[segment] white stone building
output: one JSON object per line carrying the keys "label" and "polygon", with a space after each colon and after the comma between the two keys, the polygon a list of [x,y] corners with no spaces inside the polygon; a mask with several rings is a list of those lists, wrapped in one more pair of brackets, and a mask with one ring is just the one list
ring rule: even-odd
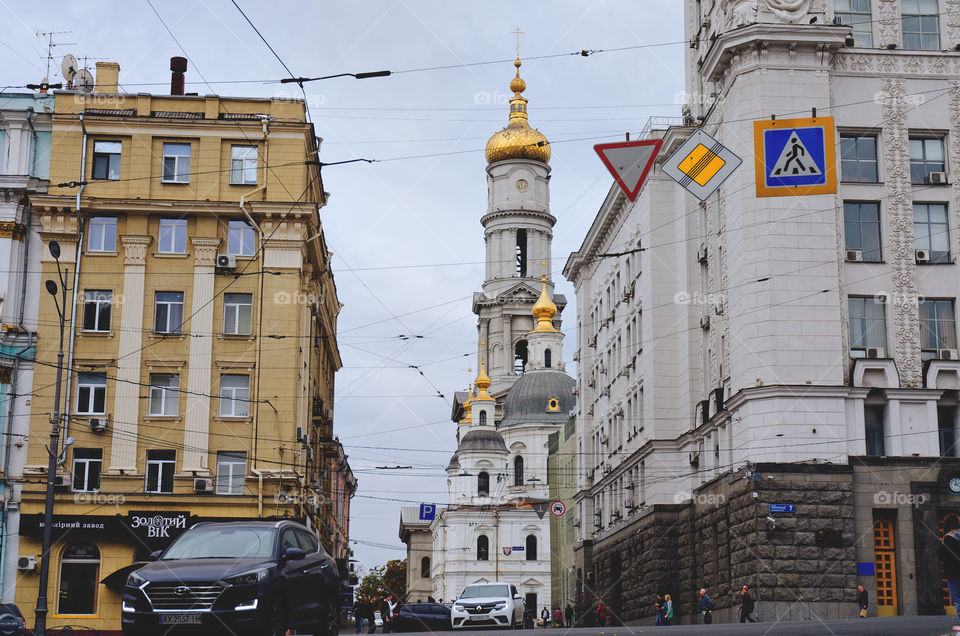
{"label": "white stone building", "polygon": [[[725,595],[748,577],[778,616],[840,615],[842,588],[864,583],[882,614],[942,611],[941,589],[923,536],[949,513],[960,511],[960,493],[945,488],[956,467],[960,364],[957,360],[956,302],[960,291],[958,208],[960,201],[960,68],[960,3],[946,0],[736,0],[714,2],[685,0],[686,84],[690,110],[686,123],[650,134],[664,138],[661,163],[698,125],[745,160],[717,193],[702,204],[656,170],[634,204],[612,187],[579,251],[571,255],[564,272],[577,288],[580,481],[579,585],[603,597],[623,621],[649,620],[650,589],[618,583],[634,558],[628,535],[637,536],[658,517],[691,506],[692,562],[710,561],[714,588]],[[777,562],[734,548],[743,534],[729,518],[707,528],[692,521],[707,514],[708,503],[732,498],[746,476],[756,481],[760,465],[794,467],[824,464],[818,479],[842,469],[851,478],[849,500],[838,501],[835,528],[799,494],[790,532],[818,533],[815,548],[840,550],[828,560],[850,562],[800,608],[782,598],[819,587],[799,575],[794,585],[766,581],[742,556],[775,571]],[[757,196],[754,121],[833,116],[839,186],[836,194],[782,197]],[[670,574],[646,572],[662,588],[697,589],[702,572],[683,571],[683,529]],[[760,486],[753,485],[752,532],[771,541],[771,510]],[[901,502],[875,499],[878,492],[930,493],[922,514]],[[698,552],[709,539],[727,550],[708,557]],[[836,531],[836,545],[820,538],[826,530]],[[679,603],[679,615],[694,610]]]}

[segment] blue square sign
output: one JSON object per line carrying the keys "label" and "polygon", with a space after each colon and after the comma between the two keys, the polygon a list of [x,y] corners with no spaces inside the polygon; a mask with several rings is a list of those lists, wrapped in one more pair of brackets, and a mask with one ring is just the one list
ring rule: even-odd
{"label": "blue square sign", "polygon": [[431,521],[435,519],[436,509],[435,504],[420,504],[419,517],[420,520],[424,520]]}
{"label": "blue square sign", "polygon": [[834,144],[834,118],[823,118],[761,121],[754,122],[755,134],[757,197],[794,196],[836,193],[836,156]]}

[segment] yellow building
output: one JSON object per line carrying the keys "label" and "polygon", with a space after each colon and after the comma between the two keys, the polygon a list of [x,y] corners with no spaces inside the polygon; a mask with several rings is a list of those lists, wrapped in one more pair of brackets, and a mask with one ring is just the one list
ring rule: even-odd
{"label": "yellow building", "polygon": [[[50,570],[48,626],[85,625],[109,634],[120,628],[120,569],[158,549],[196,521],[290,516],[315,528],[331,555],[346,562],[349,500],[357,486],[333,430],[333,376],[341,365],[335,335],[339,304],[319,215],[325,200],[318,162],[319,144],[301,101],[180,95],[117,94],[119,65],[99,62],[94,93],[56,93],[49,194],[30,197],[42,225],[42,241],[58,241],[70,289],[66,309],[64,396]],[[50,416],[53,411],[59,324],[53,296],[42,294],[28,458],[24,471],[20,555],[40,558]],[[35,604],[39,576],[26,562],[17,586],[17,601],[28,615]],[[42,277],[58,281],[57,264],[44,246]]]}

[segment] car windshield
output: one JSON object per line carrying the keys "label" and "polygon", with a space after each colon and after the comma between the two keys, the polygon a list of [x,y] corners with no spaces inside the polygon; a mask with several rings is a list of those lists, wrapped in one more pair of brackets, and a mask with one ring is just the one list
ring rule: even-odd
{"label": "car windshield", "polygon": [[206,527],[192,529],[179,537],[163,555],[162,560],[213,558],[267,558],[273,556],[275,537],[275,528],[228,527]]}
{"label": "car windshield", "polygon": [[493,597],[509,597],[508,585],[472,585],[466,587],[460,597],[460,599]]}

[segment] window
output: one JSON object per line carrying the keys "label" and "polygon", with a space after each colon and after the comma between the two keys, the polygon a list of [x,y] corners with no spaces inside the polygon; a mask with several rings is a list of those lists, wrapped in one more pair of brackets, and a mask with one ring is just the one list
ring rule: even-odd
{"label": "window", "polygon": [[538,557],[537,552],[537,540],[536,536],[532,535],[528,535],[526,538],[526,547],[525,545],[526,559],[528,561],[536,561]]}
{"label": "window", "polygon": [[97,599],[97,592],[100,587],[99,578],[100,552],[94,544],[68,544],[61,554],[59,574],[59,587],[57,612],[62,615],[91,615],[96,613]]}
{"label": "window", "polygon": [[185,219],[161,219],[159,226],[159,252],[167,254],[186,254],[187,222]]}
{"label": "window", "polygon": [[484,426],[482,425],[487,425],[487,412],[483,410],[481,410],[478,415],[479,421],[479,425]]}
{"label": "window", "polygon": [[257,181],[257,148],[253,146],[232,146],[231,151],[231,160],[230,183],[241,185],[256,185]]}
{"label": "window", "polygon": [[851,357],[866,357],[866,348],[878,348],[882,349],[886,346],[885,307],[883,301],[874,297],[849,297],[849,313]]}
{"label": "window", "polygon": [[551,349],[547,348],[544,353],[544,364],[545,368],[552,368],[552,353]]}
{"label": "window", "polygon": [[957,350],[957,336],[954,304],[954,300],[921,300],[919,304],[921,347],[921,356],[923,360],[935,359],[939,357],[939,352],[943,350]]}
{"label": "window", "polygon": [[90,219],[88,226],[89,236],[87,248],[89,252],[116,252],[117,219],[112,217],[94,217]]}
{"label": "window", "polygon": [[846,249],[860,251],[863,262],[878,262],[882,261],[879,211],[879,202],[850,202],[844,201],[845,245]]}
{"label": "window", "polygon": [[301,549],[297,537],[296,533],[293,529],[289,529],[282,532],[280,544],[280,551],[282,555],[289,549]]}
{"label": "window", "polygon": [[424,556],[421,560],[421,578],[430,578],[430,557]]}
{"label": "window", "polygon": [[108,290],[85,290],[84,295],[83,322],[83,331],[93,331],[106,332],[110,330],[110,326],[112,299],[112,292]]}
{"label": "window", "polygon": [[956,418],[956,406],[940,406],[938,409],[938,427],[940,446],[940,455],[944,457],[957,457],[957,443],[955,422]]}
{"label": "window", "polygon": [[190,143],[163,143],[163,152],[162,175],[161,182],[166,183],[180,183],[184,184],[189,183],[190,173],[191,147]]}
{"label": "window", "polygon": [[515,275],[518,277],[527,277],[527,234],[526,229],[518,229],[516,232],[516,268]]}
{"label": "window", "polygon": [[835,16],[841,24],[854,27],[852,33],[858,47],[869,48],[873,47],[872,34],[870,0],[835,0]]}
{"label": "window", "polygon": [[310,532],[302,530],[296,530],[297,539],[302,549],[308,554],[318,553],[320,550],[319,542],[315,536],[315,535]]}
{"label": "window", "polygon": [[77,383],[78,389],[76,411],[77,414],[105,414],[105,405],[106,373],[79,373]]}
{"label": "window", "polygon": [[946,204],[936,204],[914,203],[914,222],[915,250],[925,250],[928,263],[950,263],[950,242],[948,216]]}
{"label": "window", "polygon": [[909,49],[940,50],[940,32],[938,0],[902,0],[901,14],[904,48]]}
{"label": "window", "polygon": [[866,454],[869,456],[885,456],[884,433],[884,406],[871,406],[869,405],[865,407],[865,424]]}
{"label": "window", "polygon": [[218,451],[217,458],[216,493],[222,495],[239,495],[244,494],[244,482],[246,474],[246,452]]}
{"label": "window", "polygon": [[877,137],[873,135],[858,136],[854,135],[841,135],[840,141],[841,169],[842,180],[846,182],[869,183],[877,183],[879,179],[878,170],[877,147]]}
{"label": "window", "polygon": [[180,333],[182,327],[183,309],[183,302],[184,296],[183,292],[156,292],[155,297],[155,332],[160,333]]}
{"label": "window", "polygon": [[87,492],[98,491],[100,487],[100,478],[102,463],[102,449],[89,449],[75,448],[73,455],[73,480],[72,489],[77,492]]}
{"label": "window", "polygon": [[514,361],[514,367],[515,375],[522,375],[528,359],[528,349],[526,340],[520,340],[515,344]]}
{"label": "window", "polygon": [[480,535],[477,539],[477,561],[485,561],[489,560],[489,541],[487,535]]}
{"label": "window", "polygon": [[248,417],[249,384],[249,375],[225,374],[221,376],[220,389],[220,415],[227,417]]}
{"label": "window", "polygon": [[96,180],[120,180],[121,141],[95,141],[94,145],[92,178]]}
{"label": "window", "polygon": [[909,142],[911,184],[925,184],[930,182],[929,174],[933,172],[945,172],[945,162],[944,138],[940,137],[920,138],[910,137]]}
{"label": "window", "polygon": [[252,301],[252,294],[228,293],[224,295],[224,306],[223,329],[224,334],[235,335],[249,335],[251,331]]}
{"label": "window", "polygon": [[149,415],[174,416],[178,414],[179,385],[179,374],[153,373],[150,377]]}
{"label": "window", "polygon": [[227,253],[232,255],[245,256],[253,256],[255,252],[254,244],[255,242],[255,233],[253,227],[248,223],[244,221],[229,221],[228,230]]}
{"label": "window", "polygon": [[524,486],[524,462],[523,457],[518,455],[514,460],[514,486]]}
{"label": "window", "polygon": [[173,493],[173,478],[175,470],[175,450],[147,450],[145,493]]}
{"label": "window", "polygon": [[489,496],[490,490],[490,485],[489,474],[484,471],[478,474],[478,496],[484,497]]}

